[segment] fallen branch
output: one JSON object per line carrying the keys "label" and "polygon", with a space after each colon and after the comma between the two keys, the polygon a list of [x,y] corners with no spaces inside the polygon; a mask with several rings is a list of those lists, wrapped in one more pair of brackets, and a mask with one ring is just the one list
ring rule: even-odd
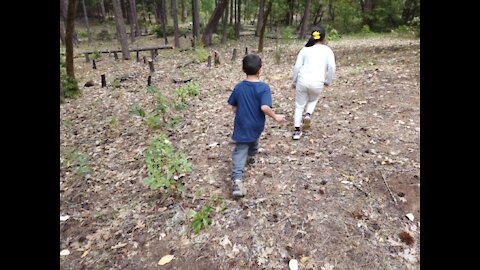
{"label": "fallen branch", "polygon": [[188,82],[192,80],[192,78],[184,80],[179,80],[173,79],[173,82],[176,83],[184,83]]}
{"label": "fallen branch", "polygon": [[360,191],[367,197],[369,196],[369,194],[357,185],[358,184],[352,183],[354,187],[358,189]]}
{"label": "fallen branch", "polygon": [[380,171],[380,173],[385,184],[393,201],[395,204],[396,205],[397,205],[397,201],[392,192],[387,182],[386,183],[386,179],[382,171]]}

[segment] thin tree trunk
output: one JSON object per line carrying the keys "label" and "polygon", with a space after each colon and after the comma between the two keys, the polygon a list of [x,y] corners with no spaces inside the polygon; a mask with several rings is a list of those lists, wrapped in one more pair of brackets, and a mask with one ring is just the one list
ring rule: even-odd
{"label": "thin tree trunk", "polygon": [[229,11],[228,4],[229,0],[227,0],[227,2],[225,10],[223,17],[223,32],[221,42],[223,44],[225,44],[227,39],[228,29],[228,19]]}
{"label": "thin tree trunk", "polygon": [[134,32],[134,37],[135,37],[140,35],[140,27],[138,21],[138,17],[136,9],[136,1],[134,0],[129,0],[130,16],[131,27],[131,31]]}
{"label": "thin tree trunk", "polygon": [[132,4],[132,0],[127,0],[129,1],[128,16],[130,23],[130,33],[131,43],[134,43],[135,39],[135,24],[133,11]]}
{"label": "thin tree trunk", "polygon": [[89,27],[89,25],[88,16],[85,4],[85,0],[82,0],[83,11],[84,13],[85,21],[87,30],[88,42],[92,41],[91,40],[90,32]]}
{"label": "thin tree trunk", "polygon": [[161,12],[162,14],[162,25],[164,36],[165,44],[168,44],[167,31],[166,27],[168,22],[167,13],[167,8],[166,1],[168,0],[160,0],[160,2],[162,6]]}
{"label": "thin tree trunk", "polygon": [[267,9],[264,15],[262,26],[260,33],[258,48],[258,52],[263,52],[263,47],[264,35],[267,22],[268,18],[272,8],[272,0],[269,0],[267,5]]}
{"label": "thin tree trunk", "polygon": [[179,37],[178,24],[177,5],[177,4],[176,0],[171,0],[171,8],[173,21],[174,31],[174,41],[175,47],[180,47]]}
{"label": "thin tree trunk", "polygon": [[66,44],[65,37],[65,29],[63,21],[60,21],[60,39],[62,44],[64,45]]}
{"label": "thin tree trunk", "polygon": [[77,0],[69,0],[68,9],[67,7],[66,28],[66,72],[69,77],[73,79],[75,79],[74,67],[73,58],[73,34],[75,30],[75,25],[74,21],[76,12],[76,8]]}
{"label": "thin tree trunk", "polygon": [[181,19],[182,23],[186,23],[188,16],[187,11],[186,4],[185,0],[181,0],[181,9],[182,15]]}
{"label": "thin tree trunk", "polygon": [[230,3],[230,12],[229,25],[233,25],[233,21],[234,9],[233,11],[234,2],[236,3],[236,1],[237,0],[233,1],[235,0],[231,0]]}
{"label": "thin tree trunk", "polygon": [[122,12],[119,0],[112,0],[113,7],[115,16],[116,26],[117,32],[117,36],[121,46],[122,52],[122,56],[124,60],[129,60],[130,58],[130,52],[128,46],[128,42],[126,33],[125,28]]}
{"label": "thin tree trunk", "polygon": [[258,17],[257,21],[257,25],[255,33],[255,36],[259,36],[262,26],[263,21],[264,13],[265,0],[260,0],[259,5]]}
{"label": "thin tree trunk", "polygon": [[303,39],[305,35],[306,30],[308,27],[309,16],[310,12],[309,13],[310,5],[311,0],[306,0],[305,7],[303,23],[301,25],[299,36],[300,39]]}
{"label": "thin tree trunk", "polygon": [[99,3],[100,1],[100,5],[101,15],[104,20],[106,17],[105,7],[104,0],[100,0]]}
{"label": "thin tree trunk", "polygon": [[202,37],[202,41],[205,47],[210,46],[211,46],[212,42],[212,35],[215,30],[217,27],[219,20],[223,13],[225,8],[227,7],[227,0],[220,0],[215,8],[215,9],[206,26]]}
{"label": "thin tree trunk", "polygon": [[199,13],[198,0],[192,0],[192,14],[193,28],[193,32],[194,42],[197,43],[200,37],[200,28]]}
{"label": "thin tree trunk", "polygon": [[235,28],[237,40],[240,36],[240,32],[241,20],[241,0],[237,0],[237,8],[236,19],[236,23]]}
{"label": "thin tree trunk", "polygon": [[126,24],[130,24],[129,15],[128,17],[129,12],[128,14],[127,1],[129,0],[120,0],[121,4],[122,15],[126,23]]}

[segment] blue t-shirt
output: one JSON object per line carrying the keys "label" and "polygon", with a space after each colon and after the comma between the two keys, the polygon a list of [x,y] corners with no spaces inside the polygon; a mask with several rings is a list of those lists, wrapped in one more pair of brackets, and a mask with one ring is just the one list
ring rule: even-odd
{"label": "blue t-shirt", "polygon": [[232,139],[237,142],[252,142],[258,140],[264,129],[265,123],[265,115],[261,108],[262,105],[266,105],[272,108],[272,98],[269,85],[262,82],[258,82],[242,81],[236,85],[228,100],[228,103],[233,106],[237,106],[234,123],[234,129]]}

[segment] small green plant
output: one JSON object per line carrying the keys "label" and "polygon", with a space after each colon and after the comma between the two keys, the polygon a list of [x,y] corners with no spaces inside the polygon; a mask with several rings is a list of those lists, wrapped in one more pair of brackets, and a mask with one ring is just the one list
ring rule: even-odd
{"label": "small green plant", "polygon": [[210,213],[214,211],[214,209],[210,207],[204,206],[202,206],[202,209],[198,212],[197,212],[193,210],[189,210],[186,215],[194,219],[191,222],[191,226],[196,234],[198,234],[202,228],[202,226],[206,229],[207,229],[210,223]]}
{"label": "small green plant", "polygon": [[189,82],[179,87],[181,88],[177,89],[175,93],[179,98],[182,103],[185,103],[186,99],[187,96],[191,97],[196,96],[199,94],[199,90],[200,88],[199,84],[193,82]]}
{"label": "small green plant", "polygon": [[360,32],[365,35],[367,35],[373,33],[370,29],[371,28],[367,25],[363,25]]}
{"label": "small green plant", "polygon": [[92,59],[100,59],[102,55],[99,51],[95,50],[97,51],[94,51],[92,55]]}
{"label": "small green plant", "polygon": [[174,116],[168,121],[167,126],[168,128],[172,128],[177,124],[180,122],[181,118],[181,117],[176,115]]}
{"label": "small green plant", "polygon": [[116,117],[114,115],[109,121],[109,123],[108,124],[110,129],[116,128],[114,127],[117,125],[118,121]]}
{"label": "small green plant", "polygon": [[176,151],[171,143],[167,138],[165,134],[161,133],[150,141],[148,148],[145,151],[147,168],[150,175],[144,179],[143,184],[152,188],[161,188],[161,192],[170,192],[175,191],[179,193],[183,192],[183,185],[181,182],[177,181],[180,174],[191,172],[191,164],[185,155]]}
{"label": "small green plant", "polygon": [[336,41],[341,39],[342,38],[340,33],[335,29],[332,29],[326,37],[328,40]]}
{"label": "small green plant", "polygon": [[193,60],[199,62],[203,62],[207,61],[208,57],[208,54],[206,50],[202,47],[201,46],[197,46],[193,51]]}
{"label": "small green plant", "polygon": [[117,78],[113,80],[111,84],[112,87],[116,88],[120,88],[121,84],[120,79]]}
{"label": "small green plant", "polygon": [[145,122],[147,126],[151,129],[159,129],[162,125],[162,123],[159,116],[154,114],[155,115],[150,115],[145,118]]}
{"label": "small green plant", "polygon": [[63,158],[61,158],[61,162],[62,166],[72,169],[76,175],[83,175],[92,171],[88,159],[88,155],[84,153],[79,152],[70,150],[67,150]]}
{"label": "small green plant", "polygon": [[132,115],[137,115],[143,118],[144,118],[146,114],[145,115],[145,111],[142,108],[137,105],[139,104],[134,104],[130,109],[129,114]]}

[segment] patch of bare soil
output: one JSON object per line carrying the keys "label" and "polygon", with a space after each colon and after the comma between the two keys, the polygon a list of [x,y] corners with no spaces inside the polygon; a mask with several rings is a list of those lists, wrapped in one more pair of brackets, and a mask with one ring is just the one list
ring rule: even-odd
{"label": "patch of bare soil", "polygon": [[[61,269],[287,269],[290,259],[298,259],[300,269],[419,269],[420,237],[420,201],[419,40],[388,37],[343,40],[329,43],[336,56],[337,72],[333,85],[323,92],[312,119],[312,126],[298,142],[291,139],[295,94],[291,86],[291,74],[297,53],[305,43],[300,41],[286,44],[266,39],[261,79],[272,86],[274,112],[287,114],[288,124],[277,124],[269,118],[260,141],[260,150],[255,166],[246,170],[247,197],[234,201],[230,195],[230,177],[232,142],[233,114],[226,101],[234,85],[245,77],[241,70],[241,57],[247,45],[251,51],[258,45],[253,38],[245,37],[238,42],[207,50],[211,55],[217,49],[221,59],[221,66],[208,68],[205,62],[190,64],[182,68],[175,68],[192,60],[192,51],[160,50],[151,82],[168,98],[182,85],[174,84],[173,79],[191,79],[200,85],[200,94],[187,100],[188,108],[171,114],[180,118],[176,125],[158,130],[150,130],[139,116],[128,114],[135,104],[147,111],[152,109],[154,98],[146,89],[149,67],[142,62],[136,62],[134,53],[130,61],[116,60],[106,55],[97,61],[95,70],[81,55],[75,60],[76,73],[81,85],[92,79],[97,85],[84,88],[82,97],[61,104],[61,163],[60,184],[61,216],[70,216],[66,221],[60,221],[60,250],[68,249],[71,254],[61,257]],[[194,170],[182,178],[186,189],[180,197],[167,197],[142,185],[142,180],[148,176],[144,153],[150,139],[160,132],[166,133],[176,149],[187,154]],[[225,209],[216,208],[212,214],[210,226],[196,235],[191,228],[191,218],[186,215],[189,209],[198,210],[213,199],[224,203]],[[82,174],[75,173],[81,164],[70,161],[67,154],[74,151],[88,155],[88,165],[93,171]],[[157,264],[167,254],[174,254],[174,259],[162,267]],[[106,74],[108,87],[100,88],[100,74]],[[233,48],[238,48],[240,55],[235,61],[230,61]],[[413,213],[413,222],[405,216]],[[150,58],[149,51],[141,54]]]}

